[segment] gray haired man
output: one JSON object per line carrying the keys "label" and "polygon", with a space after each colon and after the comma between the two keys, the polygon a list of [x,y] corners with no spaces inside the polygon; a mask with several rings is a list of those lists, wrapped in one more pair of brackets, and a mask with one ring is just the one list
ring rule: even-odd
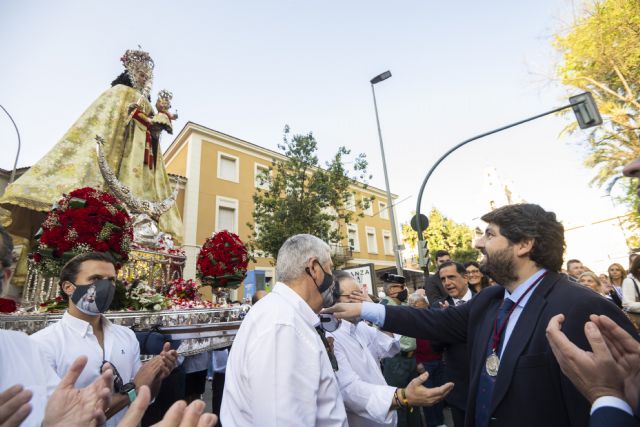
{"label": "gray haired man", "polygon": [[347,426],[347,417],[340,391],[325,345],[316,328],[319,321],[318,314],[322,308],[333,305],[334,278],[331,273],[333,266],[328,245],[317,237],[306,234],[298,234],[287,239],[278,252],[276,270],[278,281],[269,294],[253,307],[243,321],[236,337],[228,359],[225,385],[221,410],[221,422],[225,427],[242,426]]}

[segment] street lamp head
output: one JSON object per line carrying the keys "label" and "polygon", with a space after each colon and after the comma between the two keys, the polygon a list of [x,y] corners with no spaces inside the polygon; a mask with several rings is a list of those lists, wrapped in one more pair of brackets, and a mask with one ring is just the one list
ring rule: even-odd
{"label": "street lamp head", "polygon": [[370,83],[373,85],[385,80],[391,77],[392,75],[390,71],[384,71],[386,72],[382,73],[370,80]]}
{"label": "street lamp head", "polygon": [[569,98],[569,99],[580,128],[585,129],[602,124],[602,119],[600,115],[596,104],[590,92],[583,93]]}

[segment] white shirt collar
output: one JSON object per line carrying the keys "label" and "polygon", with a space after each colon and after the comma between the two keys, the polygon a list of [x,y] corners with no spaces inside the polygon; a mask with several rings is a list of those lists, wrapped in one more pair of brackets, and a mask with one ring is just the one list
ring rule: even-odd
{"label": "white shirt collar", "polygon": [[469,287],[466,293],[463,297],[458,299],[454,298],[454,302],[457,303],[458,301],[462,301],[467,302],[472,298],[472,293]]}
{"label": "white shirt collar", "polygon": [[[84,337],[89,333],[93,333],[93,328],[91,324],[70,314],[67,310],[60,321],[60,322],[76,332],[81,336]],[[107,328],[111,322],[105,317],[101,315],[101,317],[103,328]]]}
{"label": "white shirt collar", "polygon": [[[504,299],[510,298],[515,304],[521,296],[525,293],[529,286],[537,280],[537,279],[548,271],[543,268],[536,272],[527,279],[524,282],[517,286],[513,293],[510,294],[505,288]],[[520,302],[518,305],[522,308],[524,308],[533,293],[536,289],[532,289]],[[538,283],[536,287],[540,284]]]}
{"label": "white shirt collar", "polygon": [[271,292],[280,296],[284,299],[286,303],[292,306],[296,312],[300,314],[304,321],[310,326],[315,328],[319,323],[319,319],[318,314],[313,311],[306,301],[305,301],[294,291],[284,283],[278,281]]}

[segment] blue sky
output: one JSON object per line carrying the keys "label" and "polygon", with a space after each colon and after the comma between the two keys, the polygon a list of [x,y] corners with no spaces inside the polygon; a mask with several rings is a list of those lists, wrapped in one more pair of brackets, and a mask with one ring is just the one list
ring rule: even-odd
{"label": "blue sky", "polygon": [[[46,153],[81,113],[121,71],[120,55],[139,44],[151,53],[156,63],[154,93],[165,87],[174,93],[173,106],[179,110],[178,130],[189,120],[275,150],[286,123],[297,133],[312,131],[318,140],[321,158],[328,159],[340,144],[368,155],[373,186],[384,187],[369,79],[390,68],[394,77],[376,86],[392,192],[407,200],[397,206],[399,221],[406,222],[415,206],[419,185],[432,163],[450,147],[468,137],[565,103],[572,90],[550,81],[559,58],[551,45],[552,34],[567,26],[577,6],[566,0],[457,2],[395,1],[186,1],[182,2],[80,1],[26,1],[5,1],[0,4],[1,63],[0,102],[9,110],[20,127],[23,143],[19,166],[31,165]],[[423,211],[434,205],[455,220],[470,223],[488,210],[481,191],[483,169],[494,166],[523,198],[555,212],[568,226],[588,224],[625,211],[614,208],[602,190],[588,187],[592,172],[583,167],[584,149],[579,145],[581,136],[558,138],[568,119],[551,116],[464,147],[441,165],[426,188]],[[568,247],[568,256],[579,255],[594,261],[618,256],[626,250],[619,236],[592,236],[593,248]],[[12,168],[16,138],[9,120],[0,116],[1,168]],[[616,240],[609,247],[600,243],[606,237]],[[172,141],[165,134],[163,147]]]}

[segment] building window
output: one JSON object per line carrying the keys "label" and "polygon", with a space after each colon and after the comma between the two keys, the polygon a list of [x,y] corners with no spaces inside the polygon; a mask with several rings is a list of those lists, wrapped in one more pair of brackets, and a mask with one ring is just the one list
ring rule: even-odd
{"label": "building window", "polygon": [[378,253],[377,244],[376,231],[374,227],[367,227],[369,226],[365,227],[367,240],[367,249],[370,254],[376,254]]}
{"label": "building window", "polygon": [[359,241],[358,228],[356,224],[348,224],[347,228],[348,234],[348,244],[351,251],[356,252],[360,252],[360,246]]}
{"label": "building window", "polygon": [[238,234],[238,200],[219,196],[216,196],[216,208],[215,229],[216,231],[225,230]]}
{"label": "building window", "polygon": [[380,218],[385,219],[389,219],[389,211],[387,208],[387,204],[383,202],[378,202],[379,210],[379,214]]}
{"label": "building window", "polygon": [[355,197],[354,193],[349,193],[345,204],[345,208],[348,210],[352,211],[356,211],[356,208]]}
{"label": "building window", "polygon": [[239,161],[238,157],[229,154],[218,152],[218,163],[217,178],[225,180],[235,182],[239,182]]}
{"label": "building window", "polygon": [[260,189],[267,190],[269,189],[269,183],[264,180],[270,175],[269,167],[259,163],[255,163],[254,172],[254,181],[255,187]]}
{"label": "building window", "polygon": [[368,198],[363,196],[362,198],[363,208],[363,213],[369,216],[373,216],[373,212],[372,201]]}
{"label": "building window", "polygon": [[391,234],[389,230],[383,230],[382,232],[383,242],[384,254],[387,255],[394,255],[393,248],[393,246]]}

